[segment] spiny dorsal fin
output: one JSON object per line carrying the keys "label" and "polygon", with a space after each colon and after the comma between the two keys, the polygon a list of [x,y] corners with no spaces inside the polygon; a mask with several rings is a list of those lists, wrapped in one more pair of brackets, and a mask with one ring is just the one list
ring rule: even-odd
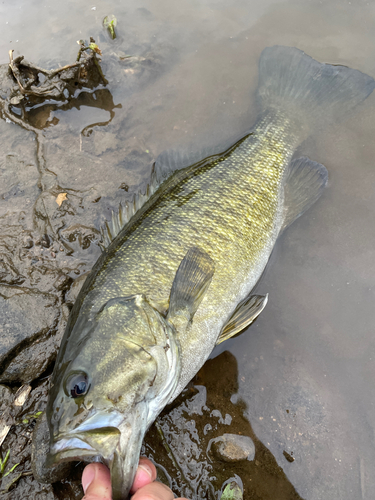
{"label": "spiny dorsal fin", "polygon": [[189,146],[184,150],[166,150],[159,155],[154,164],[152,174],[152,183],[156,183],[157,187],[174,172],[185,168],[191,166],[203,165],[207,162],[211,162],[223,158],[234,148],[245,139],[248,135],[252,133],[252,129],[241,134],[237,134],[222,141],[218,144],[204,147],[198,150],[194,149],[194,145]]}
{"label": "spiny dorsal fin", "polygon": [[233,138],[220,145],[207,147],[192,153],[189,149],[185,151],[167,150],[160,154],[153,165],[150,182],[144,194],[140,192],[134,196],[132,201],[120,203],[118,212],[112,212],[112,220],[110,224],[107,220],[101,230],[102,241],[98,244],[104,249],[109,245],[136,212],[144,205],[163,183],[171,177],[173,173],[188,167],[195,167],[203,165],[207,162],[216,161],[224,157],[231,149],[235,147],[250,133],[250,131],[245,135],[241,135],[241,138],[236,137],[236,142]]}
{"label": "spiny dorsal fin", "polygon": [[294,160],[290,165],[284,187],[284,221],[282,229],[286,228],[316,202],[321,195],[328,182],[328,174],[327,170],[324,166],[305,157]]}
{"label": "spiny dorsal fin", "polygon": [[[219,146],[205,147],[200,150],[191,152],[188,148],[186,151],[171,150],[167,150],[161,153],[156,160],[153,167],[152,180],[157,183],[158,186],[174,172],[201,162],[216,156],[220,156],[228,147],[221,145]],[[230,145],[231,147],[235,141],[230,141]]]}
{"label": "spiny dorsal fin", "polygon": [[202,300],[207,289],[211,282],[214,272],[215,267],[214,262],[208,254],[197,247],[194,247],[189,250],[184,258],[181,262],[174,279],[171,290],[169,307],[167,319],[176,325],[176,320],[181,327],[181,322],[186,326],[192,319]]}
{"label": "spiny dorsal fin", "polygon": [[217,345],[234,336],[253,323],[265,307],[268,301],[268,294],[266,295],[252,295],[248,297],[238,305],[236,309],[222,330],[216,343]]}
{"label": "spiny dorsal fin", "polygon": [[150,184],[147,185],[145,194],[140,192],[134,195],[132,200],[120,203],[119,208],[117,212],[112,212],[111,222],[106,221],[101,228],[101,240],[100,245],[103,249],[109,246],[109,245],[133,216],[150,198],[165,180],[167,180],[174,172],[192,164],[194,160],[189,162],[187,154],[170,151],[165,151],[159,155],[152,168]]}
{"label": "spiny dorsal fin", "polygon": [[128,223],[131,218],[148,200],[156,190],[151,183],[147,186],[145,194],[140,192],[134,195],[132,201],[121,202],[117,212],[112,211],[111,222],[106,221],[100,230],[102,240],[100,244],[103,249],[107,247],[119,233],[124,226]]}

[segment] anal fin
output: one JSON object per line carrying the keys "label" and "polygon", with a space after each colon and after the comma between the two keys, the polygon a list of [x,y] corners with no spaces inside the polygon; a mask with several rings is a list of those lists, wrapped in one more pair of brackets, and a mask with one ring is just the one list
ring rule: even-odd
{"label": "anal fin", "polygon": [[217,341],[217,345],[234,336],[253,323],[263,310],[268,302],[268,294],[264,295],[252,295],[248,297],[239,304],[230,318],[222,330]]}
{"label": "anal fin", "polygon": [[305,157],[301,157],[293,161],[289,168],[284,188],[284,205],[285,209],[284,218],[282,229],[286,228],[316,202],[322,194],[328,180],[328,174],[327,170],[324,166]]}

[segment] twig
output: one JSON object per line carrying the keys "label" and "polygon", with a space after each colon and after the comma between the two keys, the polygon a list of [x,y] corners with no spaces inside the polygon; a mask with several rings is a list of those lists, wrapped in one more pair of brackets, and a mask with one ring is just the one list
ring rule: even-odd
{"label": "twig", "polygon": [[22,94],[26,94],[28,92],[27,91],[23,86],[23,85],[20,80],[20,73],[17,67],[15,66],[13,58],[13,54],[14,50],[10,49],[12,50],[9,50],[9,56],[10,62],[9,64],[13,74],[19,86],[20,90]]}
{"label": "twig", "polygon": [[108,84],[108,80],[105,77],[98,60],[96,57],[96,55],[94,52],[93,56],[93,60],[103,81],[103,82],[106,86]]}
{"label": "twig", "polygon": [[81,63],[79,62],[75,62],[75,63],[63,66],[63,67],[48,71],[47,75],[49,76],[53,76],[65,70],[81,66]]}

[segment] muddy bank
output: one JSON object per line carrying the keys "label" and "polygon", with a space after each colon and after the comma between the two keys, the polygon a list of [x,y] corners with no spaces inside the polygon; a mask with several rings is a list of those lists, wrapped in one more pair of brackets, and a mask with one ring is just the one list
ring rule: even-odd
{"label": "muddy bank", "polygon": [[[12,72],[7,65],[0,66],[0,132],[2,139],[0,161],[0,379],[3,398],[0,412],[11,428],[0,448],[5,461],[7,450],[11,450],[1,480],[1,496],[5,498],[58,499],[78,498],[82,496],[79,479],[66,481],[54,486],[38,484],[31,475],[30,458],[30,443],[33,427],[45,407],[48,390],[49,378],[70,310],[88,272],[100,254],[100,226],[117,207],[119,202],[131,198],[141,187],[140,179],[130,173],[142,163],[150,167],[151,156],[138,147],[122,150],[119,137],[121,124],[108,128],[120,103],[115,104],[107,81],[98,72],[93,79],[86,64],[79,68],[75,64],[63,71],[44,70],[20,57],[15,59],[11,56]],[[166,47],[156,56],[147,44],[132,60],[124,58],[122,52],[112,55],[111,80],[128,70],[128,85],[147,86],[161,73],[169,57],[170,48]],[[66,113],[75,112],[79,116],[81,109],[94,111],[78,134],[62,119]],[[6,409],[12,408],[16,391],[23,384],[30,384],[31,392],[23,406],[16,413],[4,414]],[[101,153],[117,151],[117,162],[113,165],[100,158]],[[73,477],[80,478],[82,466],[74,469]],[[69,147],[78,141],[79,149]]]}

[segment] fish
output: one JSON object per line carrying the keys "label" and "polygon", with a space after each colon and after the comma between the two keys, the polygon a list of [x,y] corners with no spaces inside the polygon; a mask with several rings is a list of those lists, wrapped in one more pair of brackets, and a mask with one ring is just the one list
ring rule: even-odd
{"label": "fish", "polygon": [[[231,146],[206,155],[187,158],[177,152],[162,153],[156,160],[147,192],[136,196],[131,204],[123,204],[103,231],[104,250],[86,280],[72,309],[54,368],[45,417],[48,426],[49,442],[43,441],[41,427],[34,432],[35,449],[46,450],[44,464],[46,471],[73,460],[100,460],[110,468],[113,499],[127,498],[135,473],[144,435],[164,407],[175,399],[202,366],[217,344],[238,334],[255,320],[267,304],[268,295],[255,295],[254,289],[265,268],[278,237],[297,218],[317,201],[327,184],[328,174],[324,166],[305,157],[293,158],[297,148],[312,132],[343,117],[371,94],[375,86],[373,78],[357,70],[318,62],[297,48],[275,46],[264,49],[260,57],[257,96],[259,112],[255,125]],[[36,475],[41,481],[46,479],[40,468],[33,466]]]}

